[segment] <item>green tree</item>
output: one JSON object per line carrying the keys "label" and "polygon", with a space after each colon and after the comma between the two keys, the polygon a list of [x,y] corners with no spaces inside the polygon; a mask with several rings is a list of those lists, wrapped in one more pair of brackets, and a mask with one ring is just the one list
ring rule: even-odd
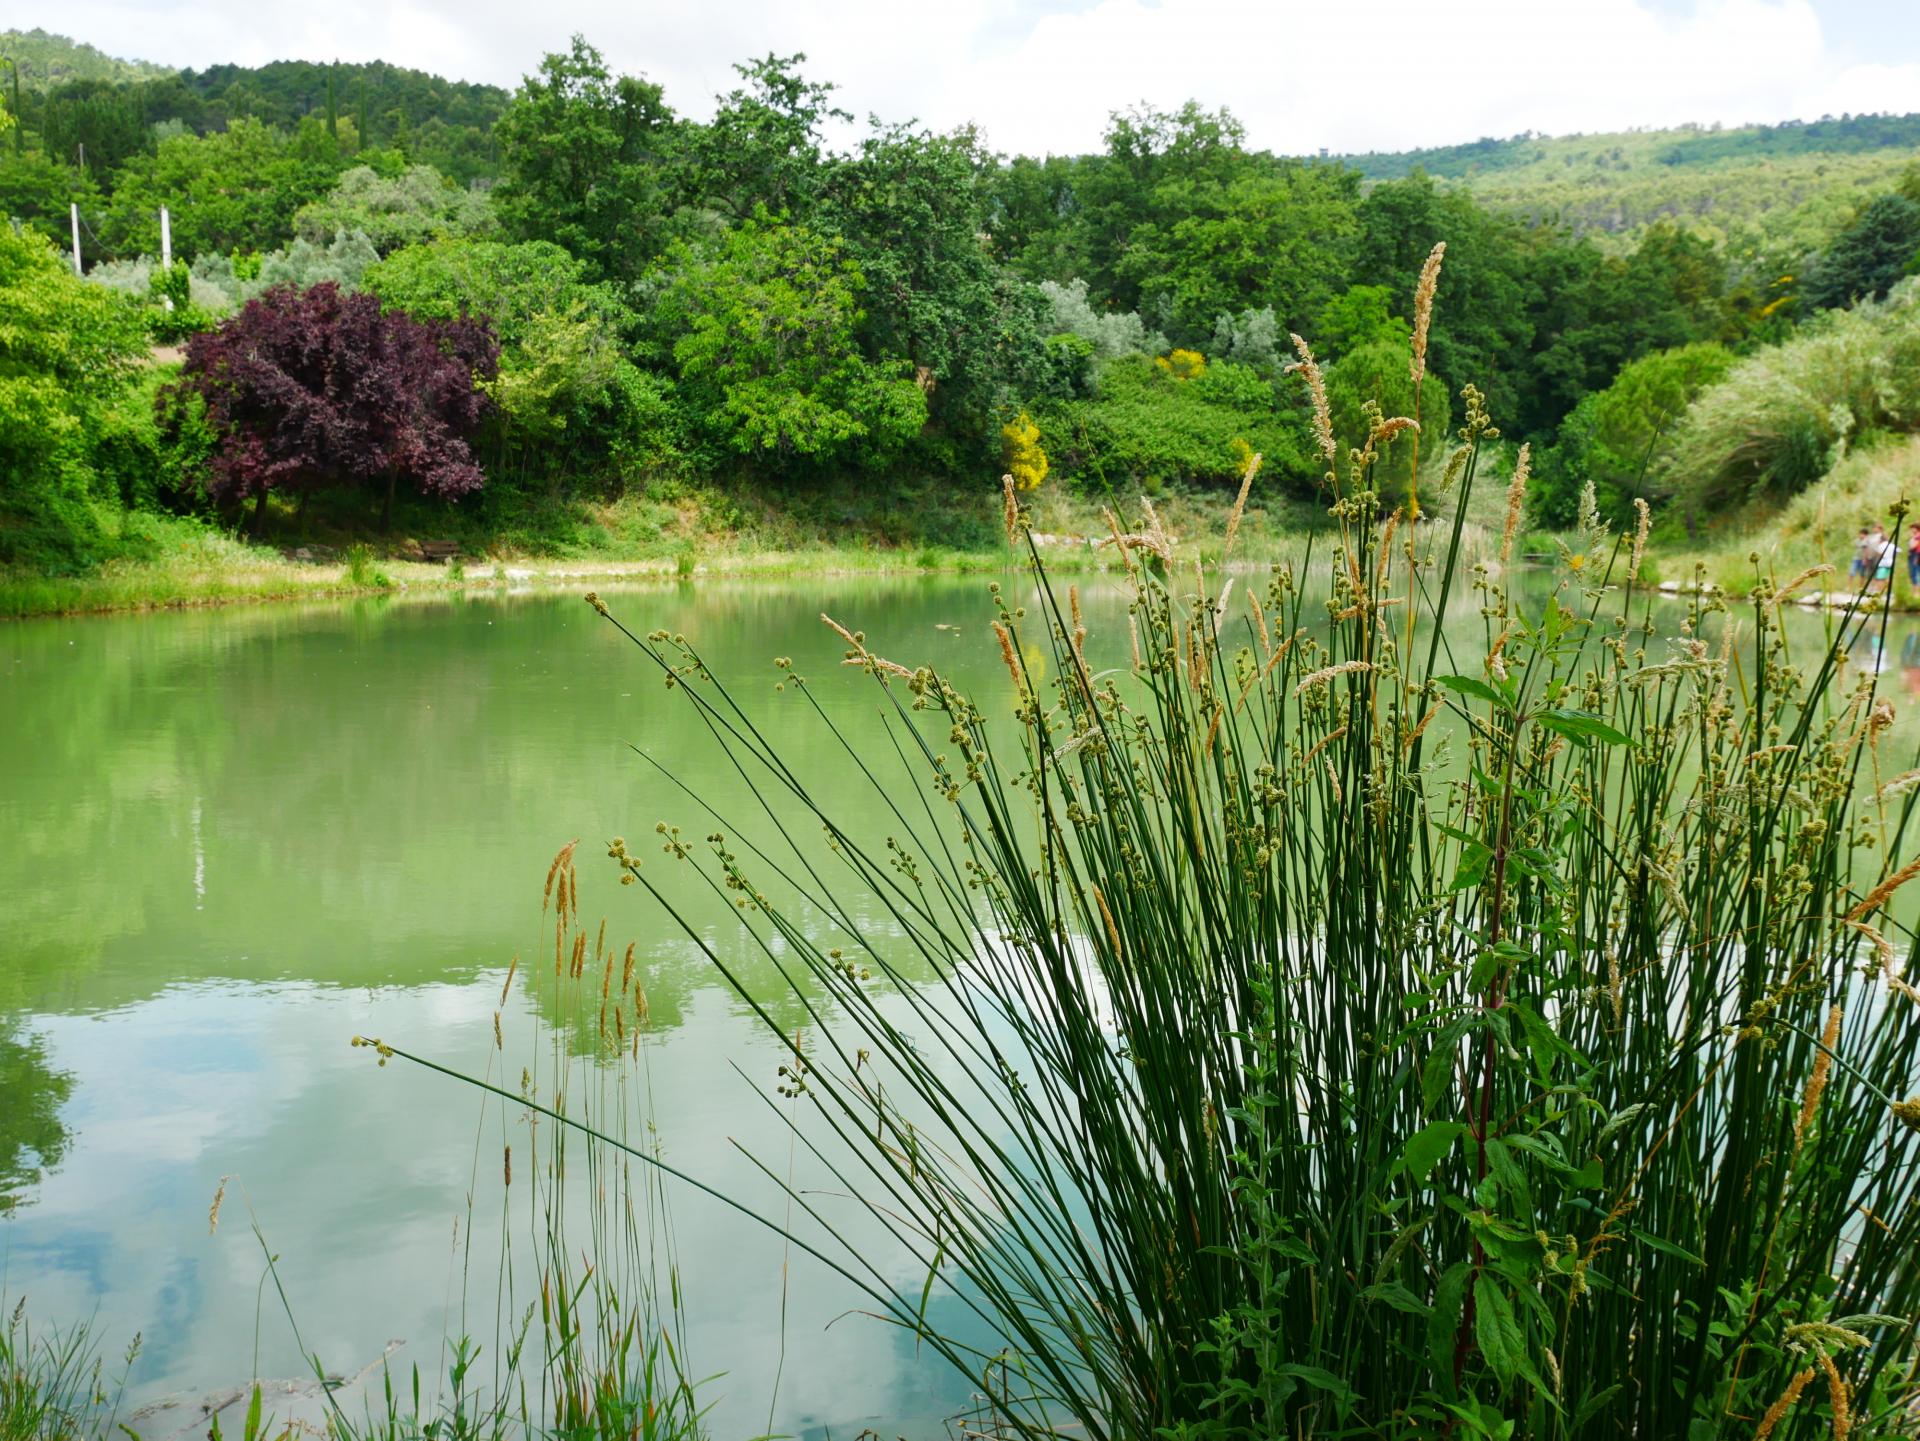
{"label": "green tree", "polygon": [[789,56],[770,55],[733,67],[745,84],[722,96],[712,121],[691,131],[688,149],[689,188],[696,202],[715,207],[735,219],[746,219],[763,210],[772,216],[808,222],[823,178],[821,129],[830,118],[849,122],[853,116],[832,106],[833,85],[807,80],[798,69],[807,56],[800,52]]}
{"label": "green tree", "polygon": [[670,280],[659,295],[654,318],[669,342],[683,393],[713,440],[728,450],[761,458],[777,470],[831,463],[880,464],[918,434],[927,417],[926,399],[904,358],[868,359],[856,343],[865,279],[837,241],[802,227],[755,220],[729,232],[703,253],[682,246]]}
{"label": "green tree", "polygon": [[667,382],[635,367],[626,351],[638,320],[608,285],[591,281],[585,263],[548,241],[518,243],[445,239],[400,250],[368,270],[363,284],[387,306],[424,318],[451,320],[467,314],[488,321],[500,343],[499,373],[491,388],[497,407],[481,446],[492,479],[611,467],[617,473],[665,459],[676,447],[677,420]]}
{"label": "green tree", "polygon": [[303,206],[293,218],[298,236],[323,245],[339,232],[364,233],[383,256],[406,245],[443,237],[481,234],[495,224],[486,195],[452,185],[432,166],[415,164],[393,178],[383,177],[368,165],[347,170],[326,197]]}
{"label": "green tree", "polygon": [[1418,275],[1435,242],[1447,244],[1429,345],[1430,366],[1455,384],[1474,383],[1488,398],[1489,409],[1509,426],[1519,423],[1523,397],[1532,383],[1525,359],[1533,344],[1536,327],[1528,305],[1535,291],[1530,276],[1532,243],[1518,223],[1486,211],[1463,191],[1438,189],[1427,175],[1418,172],[1406,179],[1375,185],[1360,205],[1351,278],[1355,284],[1383,286],[1394,299],[1394,312],[1410,316]]}
{"label": "green tree", "polygon": [[69,244],[69,203],[78,203],[85,215],[97,214],[101,198],[90,174],[33,152],[18,156],[0,153],[0,223],[15,219],[61,245]]}
{"label": "green tree", "polygon": [[26,562],[54,569],[83,566],[101,554],[100,529],[88,505],[94,478],[92,452],[103,414],[126,387],[147,342],[138,307],[119,292],[81,281],[45,237],[0,225],[0,564]]}
{"label": "green tree", "polygon": [[1592,483],[1601,515],[1618,525],[1632,525],[1635,496],[1649,498],[1643,478],[1655,458],[1657,442],[1678,421],[1697,393],[1720,379],[1733,364],[1733,354],[1716,342],[1702,342],[1646,355],[1625,365],[1607,388],[1583,397],[1560,426],[1557,443],[1540,457],[1530,498],[1535,514],[1549,526],[1565,528],[1577,523],[1578,499],[1585,484]]}
{"label": "green tree", "polygon": [[44,96],[37,113],[43,149],[49,156],[107,174],[134,155],[153,149],[153,138],[139,88],[104,79],[70,81]]}
{"label": "green tree", "polygon": [[1316,346],[1325,359],[1332,360],[1350,351],[1370,344],[1383,343],[1408,348],[1411,341],[1411,327],[1396,311],[1396,298],[1384,285],[1354,285],[1321,308],[1312,332]]}
{"label": "green tree", "polygon": [[1841,307],[1862,299],[1883,299],[1898,279],[1913,272],[1920,257],[1920,203],[1902,193],[1877,196],[1863,209],[1857,219],[1836,238],[1818,262],[1808,295],[1814,305],[1824,308]]}
{"label": "green tree", "polygon": [[224,131],[205,136],[179,135],[163,140],[152,155],[136,155],[116,176],[101,238],[123,255],[159,253],[159,206],[170,207],[175,252],[190,257],[204,253],[268,249],[282,242],[291,231],[294,213],[304,204],[319,199],[332,187],[341,169],[334,146],[319,120],[307,120],[291,136],[256,120],[238,120]]}
{"label": "green tree", "polygon": [[994,417],[1036,386],[1042,372],[1045,302],[1034,288],[999,270],[980,242],[982,211],[976,180],[982,157],[970,131],[944,137],[908,126],[889,126],[866,136],[856,154],[829,167],[818,207],[819,227],[837,234],[865,279],[863,338],[870,357],[907,357],[928,396],[932,419],[962,443],[986,448],[996,441]]}
{"label": "green tree", "polygon": [[1133,230],[1118,270],[1137,291],[1142,310],[1182,337],[1208,337],[1217,316],[1253,308],[1270,308],[1288,330],[1301,329],[1338,289],[1345,268],[1342,243],[1355,227],[1350,178],[1336,169],[1288,163],[1265,173],[1247,174],[1221,186],[1166,187],[1155,200],[1170,218],[1145,222]]}
{"label": "green tree", "polygon": [[[1393,339],[1370,341],[1337,356],[1325,372],[1325,384],[1337,438],[1343,447],[1361,447],[1368,441],[1368,404],[1376,405],[1384,418],[1417,416],[1407,345]],[[1445,451],[1433,438],[1446,436],[1449,426],[1449,400],[1447,387],[1431,366],[1419,390],[1418,419],[1427,442],[1418,449],[1430,460]],[[1402,433],[1380,447],[1381,457],[1373,469],[1384,491],[1397,500],[1410,488],[1416,451],[1414,434]]]}
{"label": "green tree", "polygon": [[527,77],[495,127],[506,175],[492,196],[503,226],[514,239],[551,239],[589,263],[602,278],[632,282],[663,249],[671,203],[667,184],[679,129],[660,87],[640,77],[612,75],[599,51],[576,34],[568,52],[547,54],[536,74]]}

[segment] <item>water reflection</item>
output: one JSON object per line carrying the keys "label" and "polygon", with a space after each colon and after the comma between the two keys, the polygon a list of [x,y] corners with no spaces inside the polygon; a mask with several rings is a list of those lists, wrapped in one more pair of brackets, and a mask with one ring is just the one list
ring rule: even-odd
{"label": "water reflection", "polygon": [[43,1037],[28,1032],[20,1018],[0,1016],[0,1177],[0,1216],[31,1200],[34,1186],[48,1169],[59,1164],[71,1139],[61,1112],[75,1085],[72,1075],[52,1067]]}
{"label": "water reflection", "polygon": [[[260,1255],[238,1210],[210,1237],[205,1213],[220,1175],[238,1174],[281,1263],[310,1347],[351,1371],[399,1335],[431,1377],[441,1336],[461,1326],[454,1228],[477,1173],[476,1105],[459,1087],[372,1068],[345,1044],[355,1032],[405,1032],[414,1049],[461,1066],[485,1062],[506,966],[521,957],[504,1024],[544,1025],[580,1055],[601,1045],[597,1007],[528,983],[535,966],[552,974],[552,930],[539,919],[539,885],[557,845],[580,836],[587,920],[607,915],[610,947],[633,952],[652,1027],[655,1119],[671,1160],[723,1189],[767,1193],[742,1151],[784,1156],[786,1134],[769,1106],[780,1054],[694,944],[598,866],[605,839],[623,834],[663,885],[681,885],[652,828],[663,819],[702,835],[706,818],[634,745],[726,815],[728,832],[767,833],[758,786],[726,764],[687,708],[575,596],[259,609],[0,627],[0,894],[7,897],[0,975],[0,1196],[29,1199],[0,1230],[0,1272],[49,1321],[95,1316],[112,1345],[146,1332],[134,1399],[233,1384],[255,1337]],[[855,831],[883,834],[891,817],[867,788],[832,784],[860,757],[890,765],[871,682],[839,667],[844,645],[817,622],[821,610],[866,630],[877,651],[909,664],[935,663],[991,712],[1010,707],[984,580],[637,588],[614,603],[633,627],[685,631]],[[676,1214],[695,1368],[722,1369],[715,1432],[844,1430],[951,1414],[966,1395],[911,1339],[845,1314],[857,1298],[717,1208],[689,1199]],[[673,893],[697,935],[793,1028],[806,1016],[772,963],[743,937],[729,898],[695,886]],[[1851,641],[1847,664],[1877,673],[1900,711],[1889,743],[1905,757],[1920,729],[1920,620],[1899,616]],[[1093,668],[1125,663],[1130,645],[1117,586],[1083,585]],[[1809,666],[1838,632],[1835,616],[1783,615],[1796,663]],[[303,1365],[289,1333],[270,1314],[258,1337],[264,1372],[292,1375]],[[796,692],[776,692],[775,656],[790,657],[847,741],[812,720]],[[1470,595],[1445,631],[1463,671],[1486,640]],[[846,923],[878,938],[892,922],[871,905]],[[1655,623],[1675,634],[1682,607],[1659,605]]]}

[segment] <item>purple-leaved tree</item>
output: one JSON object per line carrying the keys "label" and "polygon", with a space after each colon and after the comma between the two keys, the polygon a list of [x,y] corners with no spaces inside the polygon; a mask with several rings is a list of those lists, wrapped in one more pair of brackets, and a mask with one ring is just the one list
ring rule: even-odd
{"label": "purple-leaved tree", "polygon": [[490,401],[480,384],[498,372],[498,346],[487,326],[472,320],[422,321],[398,311],[384,312],[373,295],[343,292],[330,281],[305,290],[280,286],[250,301],[216,331],[193,336],[179,385],[202,396],[220,443],[211,467],[210,491],[220,501],[255,500],[254,524],[258,527],[269,492],[284,491],[303,499],[316,488],[358,482],[383,492],[382,525],[390,526],[394,489],[403,479],[425,494],[452,500],[478,489],[485,480],[468,444]]}

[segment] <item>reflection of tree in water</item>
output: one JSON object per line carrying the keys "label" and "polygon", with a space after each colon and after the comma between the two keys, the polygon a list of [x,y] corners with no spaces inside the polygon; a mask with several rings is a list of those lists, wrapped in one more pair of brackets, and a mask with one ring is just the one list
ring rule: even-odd
{"label": "reflection of tree in water", "polygon": [[73,1088],[73,1076],[50,1067],[43,1038],[23,1034],[18,1019],[0,1019],[0,1215],[5,1215],[27,1200],[26,1190],[61,1159],[71,1138],[58,1113]]}

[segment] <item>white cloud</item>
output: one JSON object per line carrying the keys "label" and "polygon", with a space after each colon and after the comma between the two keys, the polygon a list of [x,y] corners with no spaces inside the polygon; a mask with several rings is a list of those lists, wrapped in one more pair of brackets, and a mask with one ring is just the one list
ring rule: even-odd
{"label": "white cloud", "polygon": [[1860,63],[1829,41],[1815,0],[1581,0],[1264,0],[1093,0],[1076,8],[1024,0],[959,0],[904,8],[887,0],[747,0],[704,8],[580,0],[529,7],[516,0],[334,0],[326,6],[231,0],[72,0],[56,11],[21,17],[122,53],[187,65],[283,58],[385,59],[447,74],[508,84],[578,30],[618,64],[664,83],[676,109],[700,115],[733,80],[729,62],[757,54],[806,50],[813,75],[838,82],[846,109],[950,127],[974,120],[1001,150],[1073,152],[1096,147],[1108,111],[1142,100],[1169,107],[1189,98],[1235,110],[1256,145],[1292,152],[1412,147],[1532,130],[1561,133],[1700,121],[1733,123],[1912,107],[1920,95],[1920,55],[1885,55]]}

